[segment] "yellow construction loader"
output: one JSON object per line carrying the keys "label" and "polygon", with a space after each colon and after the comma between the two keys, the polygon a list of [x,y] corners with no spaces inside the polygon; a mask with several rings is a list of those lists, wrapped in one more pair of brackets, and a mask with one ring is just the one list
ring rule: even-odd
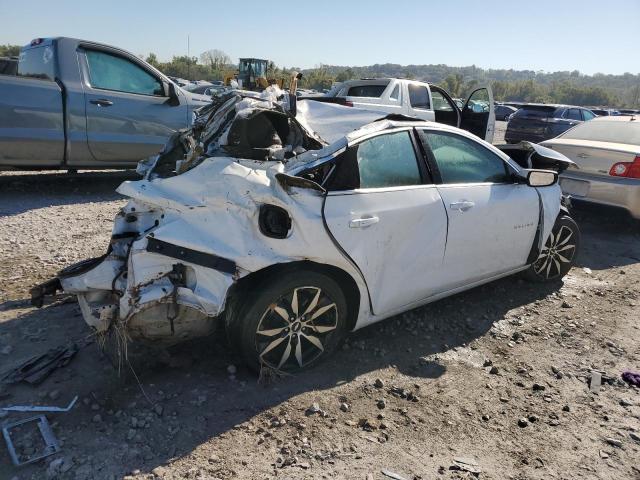
{"label": "yellow construction loader", "polygon": [[237,72],[226,72],[224,78],[224,85],[231,86],[234,81],[238,83],[238,87],[244,90],[257,91],[262,91],[270,85],[276,84],[281,88],[291,88],[292,79],[288,79],[283,76],[279,78],[267,78],[267,71],[269,61],[265,59],[249,58],[239,58],[239,68]]}

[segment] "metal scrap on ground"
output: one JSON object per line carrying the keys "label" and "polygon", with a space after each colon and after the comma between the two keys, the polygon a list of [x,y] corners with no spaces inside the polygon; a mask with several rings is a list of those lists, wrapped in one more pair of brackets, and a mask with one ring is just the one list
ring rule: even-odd
{"label": "metal scrap on ground", "polygon": [[66,412],[70,411],[75,404],[79,396],[75,396],[72,400],[67,407],[47,406],[32,405],[20,406],[14,406],[4,407],[1,409],[7,411],[24,412]]}
{"label": "metal scrap on ground", "polygon": [[10,371],[3,377],[2,382],[12,384],[24,381],[33,385],[39,384],[43,381],[56,369],[67,365],[74,355],[78,352],[79,348],[74,342],[70,344],[51,349],[43,354],[37,355],[29,359],[14,369]]}
{"label": "metal scrap on ground", "polygon": [[[2,430],[5,441],[12,461],[16,466],[20,466],[36,462],[60,451],[60,446],[49,424],[45,415],[40,415],[18,421],[5,426]],[[16,443],[12,437],[12,432],[17,433],[25,425],[33,422],[37,422],[37,428],[44,443],[44,447],[41,451],[31,455],[22,451],[19,442],[16,448]],[[30,439],[27,440],[31,443]]]}

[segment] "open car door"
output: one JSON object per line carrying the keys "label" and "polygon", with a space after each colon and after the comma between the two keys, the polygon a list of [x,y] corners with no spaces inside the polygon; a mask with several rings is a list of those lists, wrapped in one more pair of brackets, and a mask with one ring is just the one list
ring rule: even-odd
{"label": "open car door", "polygon": [[461,115],[460,128],[468,131],[490,143],[493,141],[495,122],[495,117],[493,97],[489,86],[476,88],[468,98],[462,110]]}

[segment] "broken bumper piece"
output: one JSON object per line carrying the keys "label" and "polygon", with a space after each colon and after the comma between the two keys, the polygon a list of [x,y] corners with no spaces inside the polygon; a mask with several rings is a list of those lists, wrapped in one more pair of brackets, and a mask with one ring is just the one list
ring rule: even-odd
{"label": "broken bumper piece", "polygon": [[227,291],[234,282],[237,269],[235,262],[213,254],[156,238],[151,233],[145,236],[114,234],[108,253],[101,257],[83,261],[60,272],[57,277],[32,289],[32,304],[42,306],[45,296],[61,291],[76,295],[84,319],[97,335],[108,335],[115,332],[118,339],[144,341],[155,344],[169,345],[193,338],[209,335],[216,329],[218,318],[223,309]]}
{"label": "broken bumper piece", "polygon": [[46,296],[54,296],[58,291],[62,291],[63,287],[60,279],[81,274],[90,270],[103,261],[107,254],[104,255],[99,257],[87,259],[72,265],[58,272],[57,276],[43,283],[33,287],[30,289],[31,301],[32,305],[39,308],[42,307]]}

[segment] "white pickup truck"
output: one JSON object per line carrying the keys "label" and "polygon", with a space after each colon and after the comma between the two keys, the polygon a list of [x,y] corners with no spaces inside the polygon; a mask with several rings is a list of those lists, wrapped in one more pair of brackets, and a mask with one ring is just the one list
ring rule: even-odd
{"label": "white pickup truck", "polygon": [[488,142],[492,142],[495,124],[494,103],[491,89],[487,86],[478,87],[472,92],[462,109],[458,107],[450,95],[443,89],[435,85],[406,79],[380,78],[374,79],[349,80],[335,86],[325,96],[343,99],[346,105],[394,114],[399,114],[450,125],[470,131]]}

